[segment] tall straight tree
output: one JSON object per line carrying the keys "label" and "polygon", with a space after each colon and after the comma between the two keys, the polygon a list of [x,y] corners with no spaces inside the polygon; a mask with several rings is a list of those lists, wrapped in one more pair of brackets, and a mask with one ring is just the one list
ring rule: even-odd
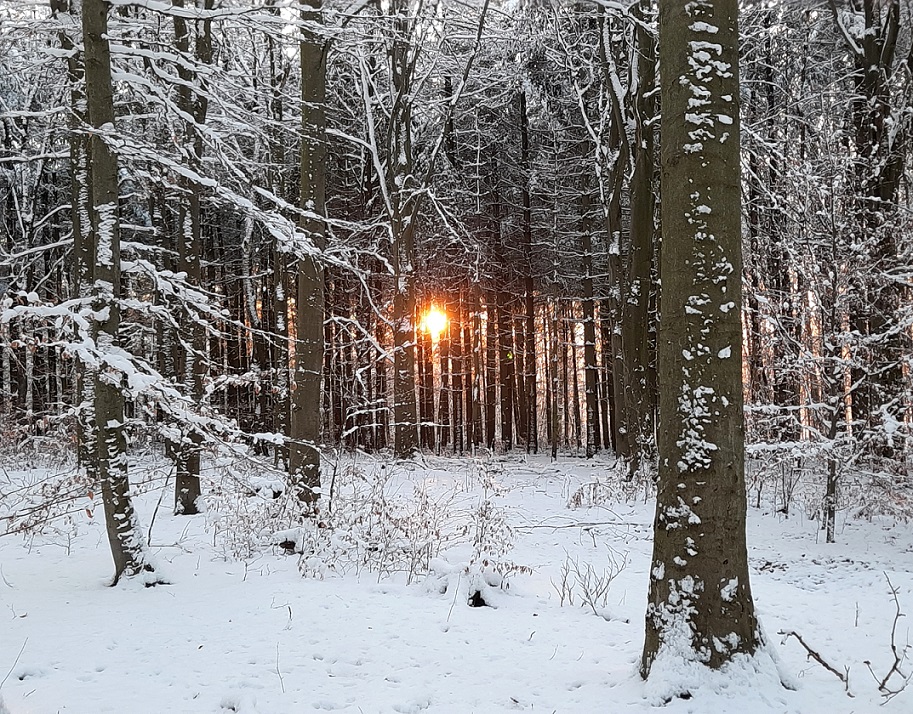
{"label": "tall straight tree", "polygon": [[631,447],[629,466],[632,474],[639,468],[645,451],[652,441],[655,404],[649,384],[650,359],[649,338],[650,321],[649,304],[654,237],[654,119],[656,112],[655,78],[656,42],[646,23],[650,17],[652,1],[641,0],[633,12],[642,20],[635,25],[636,51],[636,82],[632,82],[632,102],[635,121],[634,168],[630,183],[630,216],[628,258],[621,326],[624,354],[626,423]]}
{"label": "tall straight tree", "polygon": [[301,66],[302,132],[300,156],[300,206],[303,212],[300,227],[310,245],[297,261],[297,271],[295,363],[290,425],[289,472],[291,485],[300,501],[312,508],[319,497],[320,477],[320,454],[318,446],[320,427],[321,381],[324,351],[324,277],[319,254],[325,245],[326,125],[326,39],[322,32],[322,0],[302,0],[301,16],[303,25],[300,47]]}
{"label": "tall straight tree", "polygon": [[393,97],[389,130],[388,185],[392,187],[391,205],[392,261],[395,285],[393,309],[394,337],[394,390],[395,451],[398,456],[410,456],[418,447],[417,410],[415,383],[415,339],[414,316],[416,305],[414,277],[416,200],[412,145],[412,76],[415,61],[409,54],[411,25],[407,0],[395,0],[390,5],[394,35],[390,51]]}
{"label": "tall straight tree", "polygon": [[[202,274],[201,187],[198,182],[184,178],[182,185],[187,198],[179,206],[177,249],[181,267],[191,285],[200,286]],[[185,121],[185,154],[188,165],[196,173],[201,173],[203,148],[203,141],[200,129],[207,119],[208,103],[203,73],[198,72],[196,77],[185,63],[178,66],[178,73],[182,82],[178,89],[178,102],[182,111],[194,121]],[[199,513],[197,501],[201,494],[200,477],[200,450],[202,438],[199,432],[191,429],[179,445],[176,456],[175,513],[189,515]],[[190,388],[193,401],[200,405],[204,398],[204,381],[206,370],[204,356],[206,335],[204,327],[196,320],[185,320],[185,330],[189,334],[181,355],[183,378]],[[213,48],[211,20],[208,18],[198,22],[194,59],[205,65],[212,61]],[[189,64],[190,34],[187,22],[182,16],[174,15],[175,46]],[[213,0],[202,0],[203,10],[212,10]],[[173,0],[176,7],[184,8],[184,0]],[[194,78],[199,92],[193,96]]]}
{"label": "tall straight tree", "polygon": [[[62,48],[67,52],[67,75],[70,93],[70,114],[69,153],[71,178],[70,193],[73,241],[72,260],[72,281],[74,293],[81,299],[87,299],[91,292],[93,260],[90,239],[91,220],[87,212],[89,199],[89,170],[88,141],[84,134],[76,129],[86,121],[86,106],[83,59],[78,46],[68,32],[75,35],[77,29],[70,24],[78,20],[76,0],[51,0],[51,9],[55,19],[68,19],[58,34]],[[91,423],[94,399],[94,379],[84,362],[77,365],[76,381],[77,399],[81,400],[77,413],[78,459],[91,482],[97,477],[97,462],[95,458],[94,427]],[[4,353],[4,372],[9,373],[9,353]],[[5,378],[3,384],[10,384],[10,378]],[[5,394],[9,398],[10,390]]]}
{"label": "tall straight tree", "polygon": [[752,654],[762,643],[750,591],[745,534],[744,426],[741,369],[741,268],[737,0],[661,0],[659,17],[662,115],[661,175],[663,244],[661,254],[661,317],[658,349],[660,398],[659,477],[650,586],[641,674],[646,678],[659,660],[668,657],[680,668],[682,655],[694,665],[718,669],[738,654]]}
{"label": "tall straight tree", "polygon": [[115,565],[114,584],[124,575],[131,576],[152,568],[145,560],[137,522],[129,493],[124,416],[123,375],[108,359],[117,348],[120,319],[120,257],[118,161],[104,134],[113,131],[115,120],[108,29],[108,3],[103,0],[83,0],[82,17],[85,65],[85,90],[89,122],[91,127],[89,144],[90,186],[90,230],[88,237],[94,258],[94,283],[95,339],[101,363],[95,373],[94,399],[97,472],[101,485],[108,537]]}

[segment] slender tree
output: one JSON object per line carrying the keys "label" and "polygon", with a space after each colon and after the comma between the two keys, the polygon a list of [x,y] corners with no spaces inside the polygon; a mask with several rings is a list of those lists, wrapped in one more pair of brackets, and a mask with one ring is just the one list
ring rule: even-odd
{"label": "slender tree", "polygon": [[321,379],[324,355],[324,277],[319,253],[325,245],[326,125],[326,40],[322,32],[322,0],[302,0],[301,78],[302,122],[300,189],[301,229],[308,244],[297,262],[297,272],[295,364],[290,426],[289,471],[291,484],[301,502],[311,508],[319,498],[320,476],[320,458],[319,445],[320,431]]}
{"label": "slender tree", "polygon": [[137,521],[132,503],[128,478],[124,414],[123,375],[112,358],[117,347],[120,324],[120,285],[121,281],[118,170],[117,157],[110,144],[115,118],[108,31],[108,3],[103,0],[83,0],[82,18],[85,65],[85,89],[90,127],[89,154],[91,180],[89,201],[91,228],[88,236],[94,258],[94,308],[96,317],[95,338],[101,364],[95,375],[94,398],[97,471],[102,490],[108,537],[115,565],[114,584],[124,575],[131,576],[152,568],[145,560]]}
{"label": "slender tree", "polygon": [[[199,176],[202,172],[203,141],[200,132],[205,121],[208,108],[208,99],[201,73],[194,74],[188,67],[190,60],[190,33],[186,20],[178,14],[174,16],[175,47],[185,59],[177,68],[181,82],[178,91],[180,109],[193,121],[185,122],[185,151],[189,167]],[[179,205],[177,247],[181,267],[191,285],[201,286],[202,225],[201,187],[197,181],[186,179],[182,183],[188,199]],[[197,502],[201,494],[200,477],[200,451],[202,436],[197,429],[191,429],[184,436],[176,454],[175,513],[189,515],[198,513]],[[183,379],[189,386],[192,398],[198,405],[204,400],[205,354],[205,327],[196,320],[185,320],[184,326],[189,336],[182,351]],[[213,47],[211,21],[207,18],[198,23],[194,57],[200,64],[209,64],[212,60]],[[203,9],[212,10],[213,0],[203,0]],[[184,0],[175,0],[175,7],[184,8]],[[196,78],[196,95],[192,90]]]}

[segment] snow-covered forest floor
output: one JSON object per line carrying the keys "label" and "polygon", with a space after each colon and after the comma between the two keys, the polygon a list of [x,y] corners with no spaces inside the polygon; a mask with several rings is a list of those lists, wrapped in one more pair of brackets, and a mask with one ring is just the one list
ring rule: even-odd
{"label": "snow-covered forest floor", "polygon": [[[429,459],[403,464],[343,460],[335,466],[333,515],[320,528],[284,534],[311,555],[303,557],[268,544],[280,519],[268,485],[221,463],[209,464],[209,513],[191,518],[170,516],[170,484],[164,488],[165,460],[148,456],[133,463],[133,482],[145,485],[136,501],[158,570],[168,584],[147,588],[135,581],[107,588],[112,569],[100,506],[90,519],[78,499],[70,517],[39,534],[0,536],[0,698],[10,714],[212,712],[279,714],[309,711],[372,712],[638,712],[661,704],[660,687],[645,685],[637,675],[649,572],[653,503],[641,485],[622,485],[608,461],[516,457],[505,459]],[[913,684],[889,701],[877,688],[896,660],[891,648],[896,609],[889,580],[904,614],[913,613],[913,528],[893,521],[841,520],[837,544],[825,545],[815,522],[797,505],[788,519],[771,508],[749,508],[748,533],[753,590],[759,614],[788,689],[763,666],[757,676],[710,679],[688,699],[673,699],[663,709],[670,712],[844,712],[913,711]],[[837,676],[812,660],[790,630],[839,672],[849,671],[849,697]],[[899,656],[909,641],[909,617],[899,617],[893,638]],[[7,468],[0,477],[12,483],[40,475]],[[233,497],[239,482],[261,487],[259,496]],[[595,592],[614,574],[605,598]],[[896,672],[887,686],[903,686]]]}

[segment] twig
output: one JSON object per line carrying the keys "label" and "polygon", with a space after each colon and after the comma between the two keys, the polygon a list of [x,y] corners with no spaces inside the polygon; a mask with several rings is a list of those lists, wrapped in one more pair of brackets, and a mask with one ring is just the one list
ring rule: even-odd
{"label": "twig", "polygon": [[891,582],[886,572],[883,572],[889,586],[896,610],[891,632],[891,649],[895,659],[894,663],[888,673],[879,684],[879,690],[886,691],[888,681],[896,671],[903,677],[906,677],[899,670],[905,656],[905,651],[903,656],[898,654],[896,643],[896,630],[899,619],[904,616],[901,609],[898,597],[898,590]]}
{"label": "twig", "polygon": [[807,652],[807,657],[815,660],[825,668],[836,676],[840,681],[844,683],[846,692],[849,697],[855,696],[849,690],[849,668],[845,668],[845,672],[843,674],[825,661],[820,654],[809,646],[797,632],[791,630],[787,631],[781,630],[777,634],[784,636],[784,640],[791,636],[795,637]]}
{"label": "twig", "polygon": [[[901,669],[907,655],[908,644],[899,653],[896,642],[896,636],[897,626],[900,618],[905,616],[901,609],[898,596],[898,589],[894,586],[886,572],[882,571],[889,587],[895,606],[895,614],[892,626],[890,647],[895,660],[887,673],[880,681],[873,669],[869,660],[863,661],[878,684],[879,690],[885,698],[885,703],[905,690],[913,677],[913,673],[906,675]],[[902,685],[893,689],[888,686],[889,681],[896,673],[902,680]]]}
{"label": "twig", "polygon": [[276,653],[277,651],[276,662],[276,672],[279,679],[282,693],[284,694],[286,691],[284,686],[284,682],[280,667],[280,645],[277,640]]}
{"label": "twig", "polygon": [[450,607],[446,621],[449,623],[455,605],[459,590],[459,587],[461,583],[463,573],[460,570],[458,581],[454,589],[454,597]]}
{"label": "twig", "polygon": [[12,673],[18,662],[25,648],[28,641],[28,637],[26,637],[14,661],[6,675],[0,683],[0,689],[1,689]]}
{"label": "twig", "polygon": [[646,524],[630,521],[604,521],[602,522],[575,522],[564,524],[535,524],[517,525],[511,526],[516,530],[549,529],[555,530],[562,529],[574,529],[579,528],[584,530],[600,526],[640,526]]}
{"label": "twig", "polygon": [[147,533],[147,546],[152,547],[151,539],[154,523],[166,489],[167,489],[171,473],[170,468],[169,471],[166,475],[164,486],[162,488],[157,502],[152,515]]}

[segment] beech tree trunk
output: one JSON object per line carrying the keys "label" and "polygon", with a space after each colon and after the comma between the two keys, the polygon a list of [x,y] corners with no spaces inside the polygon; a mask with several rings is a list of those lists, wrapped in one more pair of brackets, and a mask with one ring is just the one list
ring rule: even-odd
{"label": "beech tree trunk", "polygon": [[109,5],[103,0],[83,0],[82,19],[85,62],[85,88],[89,123],[92,128],[89,141],[89,156],[91,175],[89,206],[90,230],[87,238],[94,260],[94,279],[95,341],[103,365],[94,374],[95,449],[98,478],[101,484],[108,538],[115,566],[114,584],[124,575],[129,576],[153,569],[145,560],[141,536],[129,491],[124,417],[123,374],[105,360],[117,347],[120,322],[120,247],[118,173],[117,158],[102,134],[113,131],[115,121],[107,18]]}
{"label": "beech tree trunk", "polygon": [[302,112],[301,171],[299,206],[308,213],[301,218],[300,227],[315,252],[297,257],[297,274],[295,364],[291,403],[289,462],[290,487],[307,510],[312,511],[316,506],[320,491],[320,429],[321,381],[324,351],[324,275],[319,253],[325,245],[326,121],[325,104],[326,76],[326,38],[313,26],[322,24],[322,0],[302,0],[301,79]]}
{"label": "beech tree trunk", "polygon": [[659,477],[645,643],[640,673],[646,678],[658,660],[669,657],[671,667],[682,668],[682,657],[693,665],[720,668],[738,654],[751,654],[762,644],[750,590],[745,531],[744,429],[742,383],[740,176],[737,0],[697,1],[661,0],[659,15],[662,117],[662,219],[664,241],[661,258],[662,309],[659,342],[660,427],[658,435]]}
{"label": "beech tree trunk", "polygon": [[[179,209],[177,244],[181,268],[186,273],[188,283],[199,288],[202,279],[201,268],[202,243],[201,226],[201,187],[188,178],[181,181],[188,196],[186,203],[182,200]],[[176,452],[175,514],[193,515],[199,512],[197,501],[201,494],[200,479],[200,450],[202,439],[198,431],[191,428],[181,428],[184,437]],[[182,375],[195,404],[200,405],[204,398],[204,380],[206,369],[204,358],[206,336],[204,327],[194,320],[184,318],[184,330],[189,334],[188,349],[184,350]],[[202,77],[197,76],[196,81],[201,91],[194,96],[190,88],[194,83],[194,74],[183,63],[177,71],[184,83],[178,89],[179,103],[183,111],[192,116],[197,127],[205,123],[208,106]],[[196,128],[188,122],[185,126],[184,141],[190,167],[200,173],[204,141]],[[198,28],[194,54],[199,63],[208,64],[212,59],[211,20],[205,19]],[[174,21],[176,50],[186,55],[190,48],[190,35],[187,21],[175,15]],[[212,9],[213,0],[203,0],[204,9]],[[175,7],[184,7],[184,0],[174,0]]]}

